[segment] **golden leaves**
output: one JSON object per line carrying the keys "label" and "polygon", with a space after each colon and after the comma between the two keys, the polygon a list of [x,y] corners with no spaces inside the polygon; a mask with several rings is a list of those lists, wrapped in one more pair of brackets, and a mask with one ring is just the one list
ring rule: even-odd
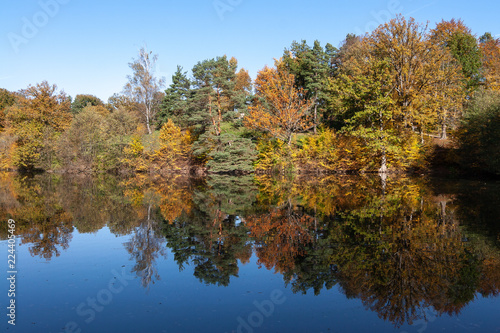
{"label": "golden leaves", "polygon": [[[191,137],[189,132],[182,133],[181,129],[173,123],[173,122],[170,118],[167,123],[163,124],[162,128],[161,128],[159,137],[160,143],[160,149],[155,155],[163,165],[172,166],[176,163],[180,163],[184,164],[187,163],[189,156],[191,144]],[[174,167],[179,168],[179,165]]]}
{"label": "golden leaves", "polygon": [[168,170],[170,171],[184,169],[188,164],[190,155],[192,139],[189,132],[182,132],[180,128],[174,124],[170,119],[167,123],[163,124],[158,136],[150,135],[146,137],[134,136],[129,143],[124,149],[125,156],[122,160],[127,166],[132,167],[134,171],[143,172],[150,170]]}

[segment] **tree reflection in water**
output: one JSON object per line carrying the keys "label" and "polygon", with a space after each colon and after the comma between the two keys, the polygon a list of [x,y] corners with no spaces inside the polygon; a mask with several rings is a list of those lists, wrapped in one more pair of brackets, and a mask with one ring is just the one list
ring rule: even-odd
{"label": "tree reflection in water", "polygon": [[[3,219],[13,218],[16,222],[16,234],[22,236],[21,245],[27,244],[31,255],[40,257],[49,260],[54,256],[61,256],[61,251],[67,249],[72,238],[73,226],[71,217],[60,204],[56,195],[56,185],[50,177],[38,178],[16,175],[7,176],[5,173],[0,176],[1,188],[5,191],[2,196],[0,204]],[[6,224],[2,224],[2,239],[6,238]]]}
{"label": "tree reflection in water", "polygon": [[147,207],[148,212],[146,221],[134,229],[132,236],[129,241],[124,244],[131,257],[136,263],[132,271],[136,273],[141,279],[143,287],[148,288],[150,283],[155,283],[155,280],[160,280],[160,277],[155,266],[156,260],[160,257],[166,257],[165,240],[163,236],[158,235],[158,223],[151,217],[151,203]]}
{"label": "tree reflection in water", "polygon": [[245,214],[247,209],[251,209],[257,192],[251,177],[221,177],[209,178],[206,184],[199,184],[193,192],[193,210],[184,212],[175,218],[167,220],[164,226],[164,233],[176,261],[181,270],[189,263],[194,264],[194,275],[202,282],[226,287],[230,282],[230,277],[238,277],[238,260],[243,263],[247,263],[251,257],[252,249],[247,229],[241,221],[241,215]]}
{"label": "tree reflection in water", "polygon": [[[360,298],[366,307],[397,326],[423,319],[428,309],[434,309],[438,315],[456,315],[477,296],[498,296],[500,289],[500,231],[495,219],[500,213],[500,198],[497,184],[486,186],[474,183],[443,183],[418,179],[390,177],[382,183],[378,177],[335,176],[312,179],[285,179],[266,176],[252,177],[213,176],[207,179],[191,179],[175,176],[165,179],[153,179],[142,176],[121,180],[107,176],[96,179],[59,177],[39,174],[33,178],[1,175],[0,210],[3,219],[12,218],[16,220],[20,232],[32,255],[49,259],[69,246],[74,225],[80,232],[95,232],[107,224],[114,235],[132,234],[125,246],[135,264],[133,270],[139,276],[145,289],[160,278],[156,266],[169,248],[180,270],[189,265],[194,266],[194,274],[202,283],[226,286],[238,276],[239,265],[248,263],[254,252],[259,264],[282,275],[285,283],[296,293],[312,292],[317,295],[336,286],[349,298]],[[4,226],[0,231],[3,240],[7,233]]]}

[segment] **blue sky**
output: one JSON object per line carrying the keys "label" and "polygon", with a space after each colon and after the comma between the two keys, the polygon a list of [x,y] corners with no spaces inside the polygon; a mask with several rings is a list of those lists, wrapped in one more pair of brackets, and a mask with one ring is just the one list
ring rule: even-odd
{"label": "blue sky", "polygon": [[178,64],[189,70],[199,61],[225,54],[237,58],[240,66],[249,70],[252,77],[262,68],[273,63],[294,40],[306,39],[310,44],[317,38],[323,45],[328,42],[337,47],[347,33],[359,33],[372,30],[379,24],[392,18],[398,13],[414,17],[419,22],[428,22],[432,29],[441,19],[461,18],[478,36],[487,31],[500,37],[500,3],[489,0],[468,1],[434,0],[381,0],[339,1],[313,0],[309,1],[217,0],[124,0],[120,1],[90,0],[2,0],[0,18],[0,87],[15,91],[46,80],[73,96],[81,93],[94,94],[105,101],[114,93],[120,93],[130,72],[128,64],[143,45],[158,55],[157,74],[166,78],[168,84]]}

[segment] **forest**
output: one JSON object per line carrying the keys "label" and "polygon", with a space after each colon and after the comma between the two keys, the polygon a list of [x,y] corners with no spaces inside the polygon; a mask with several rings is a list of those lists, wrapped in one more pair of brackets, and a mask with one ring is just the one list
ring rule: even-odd
{"label": "forest", "polygon": [[0,88],[0,170],[45,171],[64,173],[233,174],[264,173],[363,173],[372,172],[474,174],[500,176],[500,40],[488,32],[478,36],[461,20],[441,21],[432,28],[413,19],[398,16],[368,34],[360,36],[349,33],[339,47],[318,42],[295,41],[276,58],[272,66],[265,66],[253,80],[235,58],[225,55],[197,62],[190,72],[178,66],[169,86],[154,71],[157,55],[143,47],[129,65],[130,74],[122,91],[113,95],[105,102],[93,95],[79,94],[73,98],[55,85],[44,81],[15,92]]}

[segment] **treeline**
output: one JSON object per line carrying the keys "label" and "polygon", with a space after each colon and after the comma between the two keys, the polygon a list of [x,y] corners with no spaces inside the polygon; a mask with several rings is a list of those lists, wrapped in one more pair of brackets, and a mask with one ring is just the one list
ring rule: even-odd
{"label": "treeline", "polygon": [[[132,71],[122,93],[113,95],[106,103],[91,95],[78,95],[73,99],[46,82],[15,92],[0,90],[0,162],[3,169],[86,171],[179,172],[208,171],[214,173],[246,173],[255,171],[346,172],[379,172],[427,170],[437,156],[444,165],[469,171],[500,174],[499,136],[500,114],[500,40],[487,33],[478,37],[460,20],[442,21],[432,29],[411,19],[400,16],[363,36],[348,35],[338,49],[330,44],[294,42],[273,65],[259,71],[254,82],[246,69],[239,69],[237,59],[223,56],[198,62],[189,73],[178,67],[168,88],[163,91],[164,83],[153,74],[157,57],[143,48],[136,59],[129,65]],[[436,155],[436,147],[446,150]]]}

